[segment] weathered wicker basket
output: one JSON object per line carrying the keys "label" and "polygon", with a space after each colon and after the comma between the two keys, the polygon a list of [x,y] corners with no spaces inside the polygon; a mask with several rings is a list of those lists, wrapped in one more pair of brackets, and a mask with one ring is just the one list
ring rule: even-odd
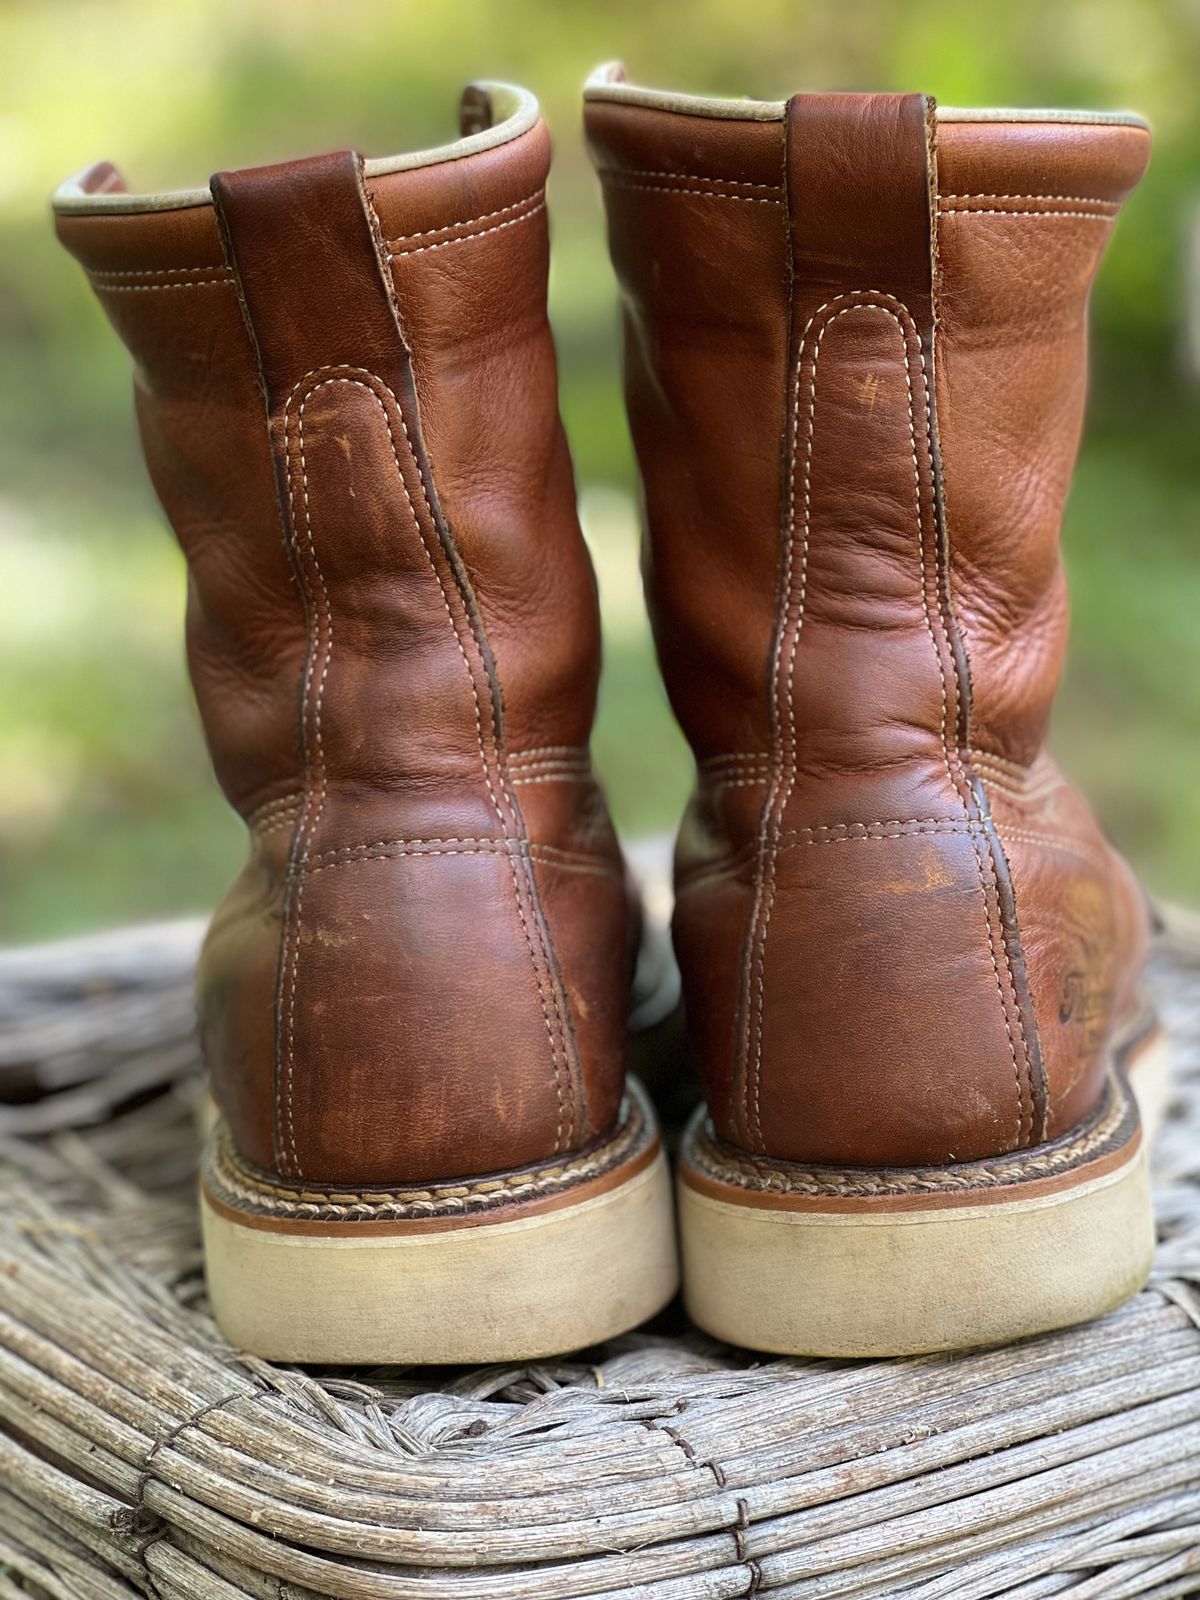
{"label": "weathered wicker basket", "polygon": [[1200,1594],[1200,938],[1179,921],[1158,962],[1158,983],[1179,1050],[1180,1092],[1157,1154],[1161,1243],[1153,1284],[1125,1309],[1083,1328],[968,1357],[852,1364],[767,1360],[711,1345],[675,1319],[582,1357],[514,1370],[296,1372],[237,1356],[206,1317],[192,1196],[196,1075],[188,987],[198,928],[184,923],[0,958],[0,1597],[111,1600],[143,1592],[163,1600],[313,1600],[534,1600],[570,1596],[711,1600],[760,1594],[846,1600],[1161,1596]]}

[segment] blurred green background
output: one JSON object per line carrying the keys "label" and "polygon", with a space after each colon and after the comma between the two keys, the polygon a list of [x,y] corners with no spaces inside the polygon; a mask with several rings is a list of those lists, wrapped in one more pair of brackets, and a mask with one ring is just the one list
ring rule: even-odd
{"label": "blurred green background", "polygon": [[1053,734],[1060,758],[1089,789],[1109,830],[1159,892],[1200,901],[1200,128],[1200,9],[1195,0],[1100,0],[995,6],[928,0],[692,0],[685,4],[429,0],[0,0],[0,939],[19,940],[214,903],[234,871],[243,842],[209,775],[182,665],[182,564],[147,487],[132,428],[127,361],[74,264],[53,243],[45,196],[60,178],[102,156],[118,162],[134,189],[195,184],[213,170],[353,144],[371,154],[436,143],[452,134],[458,85],[476,75],[508,77],[536,90],[556,136],[557,162],[550,195],[554,241],[553,314],[586,525],[600,571],[607,631],[606,673],[596,751],[621,826],[631,832],[673,827],[690,770],[654,672],[637,579],[633,467],[619,400],[615,304],[595,187],[580,143],[578,85],[596,63],[621,55],[637,81],[701,92],[779,98],[798,88],[920,88],[951,104],[1132,106],[1151,117],[1157,142],[1149,178],[1123,215],[1094,299],[1092,413],[1065,534],[1075,602],[1071,663]]}

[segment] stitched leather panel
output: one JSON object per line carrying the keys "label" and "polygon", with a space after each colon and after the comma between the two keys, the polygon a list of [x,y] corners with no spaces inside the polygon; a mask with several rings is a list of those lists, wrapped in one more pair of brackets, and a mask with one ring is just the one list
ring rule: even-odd
{"label": "stitched leather panel", "polygon": [[[1131,996],[1141,948],[1138,900],[1081,808],[1053,814],[1045,769],[1018,812],[1007,798],[1033,754],[999,737],[990,709],[1015,730],[1021,719],[983,652],[982,719],[972,717],[976,644],[970,607],[997,592],[1019,603],[1024,577],[996,539],[960,555],[953,491],[942,497],[938,427],[950,415],[952,472],[968,478],[991,425],[1021,441],[1006,470],[1013,489],[1039,472],[1044,456],[1016,408],[974,430],[934,342],[935,245],[953,229],[1031,227],[1037,282],[1059,269],[1048,229],[1106,230],[1136,166],[1103,128],[1090,164],[1075,149],[1096,130],[1070,128],[1070,143],[1018,168],[1031,137],[1018,125],[1006,178],[1002,156],[1013,129],[949,125],[950,163],[937,182],[916,98],[797,97],[785,125],[592,101],[585,112],[626,313],[626,393],[647,499],[649,589],[663,674],[698,761],[698,783],[677,843],[676,943],[683,969],[691,1039],[719,1135],[750,1149],[800,1161],[907,1165],[985,1158],[1050,1137],[1095,1107],[1107,1028],[1093,1029],[1081,1073],[1056,1020],[1061,976],[1046,952],[1067,950],[1088,916],[1112,921],[1111,987]],[[990,315],[958,258],[941,262],[940,293],[961,352],[986,351]],[[992,252],[990,290],[1019,302],[1031,275]],[[1023,679],[1031,638],[1015,636],[995,660],[1013,682]],[[1057,670],[1033,646],[1027,660],[1048,704]],[[1087,978],[1100,992],[1110,984],[1103,953]],[[1055,1060],[1039,1058],[1044,1028]]]}
{"label": "stitched leather panel", "polygon": [[[575,1150],[613,1122],[621,1096],[633,917],[611,823],[585,760],[599,663],[595,589],[579,530],[557,407],[545,303],[547,138],[540,127],[505,147],[374,181],[375,230],[349,155],[218,180],[238,275],[223,254],[213,209],[58,219],[139,366],[138,402],[152,472],[189,559],[192,674],[220,779],[254,829],[250,860],[213,921],[201,975],[206,1054],[239,1149],[260,1167],[340,1184],[425,1181],[499,1170]],[[520,749],[575,752],[562,780],[518,787],[506,771],[508,738]],[[268,419],[238,293],[243,296],[271,398]]]}
{"label": "stitched leather panel", "polygon": [[[940,130],[940,191],[967,197],[939,210],[938,237],[941,277],[937,394],[946,515],[952,542],[954,602],[969,647],[974,741],[1002,761],[1027,766],[1038,761],[1067,644],[1067,596],[1058,540],[1063,508],[1075,462],[1085,402],[1088,296],[1121,201],[1140,178],[1150,150],[1145,129],[1031,124],[992,129],[951,123]],[[1046,1068],[1049,1135],[1063,1132],[1091,1107],[1101,1089],[1111,1027],[1127,1007],[1145,947],[1145,909],[1083,800],[1062,782],[1022,803],[995,801],[1013,876],[1016,908]],[[1072,839],[1074,851],[1046,842]]]}

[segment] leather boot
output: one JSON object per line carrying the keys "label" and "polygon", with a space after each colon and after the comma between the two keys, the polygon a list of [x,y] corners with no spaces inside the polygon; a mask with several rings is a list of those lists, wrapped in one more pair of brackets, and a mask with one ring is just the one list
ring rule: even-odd
{"label": "leather boot", "polygon": [[487,85],[464,94],[461,140],[442,149],[366,163],[350,152],[215,176],[206,190],[131,196],[111,166],[96,166],[56,195],[57,226],[135,361],[137,413],[151,476],[188,560],[190,671],[218,779],[249,828],[249,860],[214,917],[198,973],[202,1040],[221,1117],[202,1167],[206,1259],[212,1306],[228,1338],[268,1358],[323,1362],[460,1362],[526,1358],[587,1344],[635,1324],[668,1300],[676,1284],[669,1183],[646,1097],[625,1078],[626,1020],[636,927],[622,861],[587,754],[600,661],[596,586],[578,526],[546,312],[548,135],[528,94]]}
{"label": "leather boot", "polygon": [[697,100],[630,87],[619,68],[602,70],[587,88],[586,129],[607,205],[611,252],[624,297],[627,401],[645,489],[647,585],[666,688],[697,760],[696,786],[677,842],[675,930],[690,1036],[708,1100],[683,1144],[680,1196],[686,1302],[699,1324],[728,1340],[776,1351],[868,1356],[989,1343],[1084,1319],[1122,1301],[1145,1280],[1154,1244],[1145,1155],[1127,1070],[1148,1102],[1163,1093],[1163,1042],[1139,994],[1147,921],[1141,894],[1043,745],[1067,635],[1059,524],[1082,421],[1088,292],[1121,203],[1145,169],[1150,138],[1138,118],[1110,114],[939,111],[922,96],[800,95],[783,104]]}

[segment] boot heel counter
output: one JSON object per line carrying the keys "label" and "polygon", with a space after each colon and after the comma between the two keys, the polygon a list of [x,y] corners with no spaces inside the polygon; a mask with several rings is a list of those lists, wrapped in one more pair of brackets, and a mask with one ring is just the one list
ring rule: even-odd
{"label": "boot heel counter", "polygon": [[212,1097],[245,1157],[264,1169],[280,1170],[275,1112],[276,996],[285,902],[285,847],[254,832],[248,860],[215,911],[202,944],[196,975],[197,1022],[202,1055]]}
{"label": "boot heel counter", "polygon": [[477,839],[386,843],[322,852],[310,858],[289,894],[267,887],[252,861],[215,917],[202,961],[200,987],[202,1031],[216,1096],[240,1151],[255,1163],[290,1177],[365,1183],[417,1181],[524,1166],[576,1148],[587,1139],[588,1109],[569,1015],[546,940],[535,935],[539,909],[523,880],[530,863],[514,859],[503,840]]}
{"label": "boot heel counter", "polygon": [[[985,838],[951,823],[869,834],[829,829],[782,852],[769,885],[739,884],[743,917],[730,916],[732,884],[710,885],[683,899],[677,918],[690,1018],[703,1040],[708,1093],[718,1133],[734,1144],[782,1159],[854,1166],[921,1165],[985,1158],[1037,1142],[1040,1130],[1035,1042],[1029,1038],[1004,930],[1002,894]],[[702,976],[720,966],[741,976],[735,1004]],[[751,930],[721,955],[713,948],[713,929]]]}

